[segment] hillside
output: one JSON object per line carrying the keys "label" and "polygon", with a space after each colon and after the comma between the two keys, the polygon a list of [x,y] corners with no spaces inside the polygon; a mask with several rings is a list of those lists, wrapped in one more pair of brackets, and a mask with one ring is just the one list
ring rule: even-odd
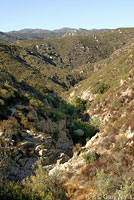
{"label": "hillside", "polygon": [[[82,200],[95,199],[108,197],[118,199],[119,195],[119,190],[122,198],[133,199],[134,189],[133,180],[134,182],[134,165],[133,161],[134,157],[134,125],[133,121],[134,113],[133,108],[134,88],[133,77],[134,71],[133,67],[134,63],[134,28],[126,29],[118,29],[92,35],[67,37],[55,39],[38,39],[22,40],[10,43],[0,43],[0,147],[1,151],[0,164],[0,176],[1,180],[0,189],[0,199],[4,199],[49,200],[67,199],[74,200]],[[27,32],[32,30],[22,30]]]}
{"label": "hillside", "polygon": [[66,163],[54,168],[50,172],[50,176],[58,173],[64,177],[64,185],[68,192],[70,199],[84,200],[87,199],[98,199],[98,194],[101,199],[105,199],[105,196],[117,199],[122,196],[123,199],[126,195],[128,199],[133,199],[134,189],[133,181],[134,179],[133,173],[134,169],[133,161],[134,157],[134,147],[133,143],[134,139],[133,114],[133,88],[134,84],[133,81],[134,47],[134,40],[132,40],[122,48],[116,51],[107,59],[103,61],[103,67],[100,68],[100,62],[95,64],[95,69],[98,68],[96,72],[90,75],[88,79],[83,81],[73,88],[67,95],[70,93],[68,100],[74,102],[74,99],[79,97],[86,101],[86,108],[85,112],[89,114],[92,119],[96,120],[96,123],[99,123],[100,131],[92,139],[87,142],[86,146],[79,148],[77,153]]}

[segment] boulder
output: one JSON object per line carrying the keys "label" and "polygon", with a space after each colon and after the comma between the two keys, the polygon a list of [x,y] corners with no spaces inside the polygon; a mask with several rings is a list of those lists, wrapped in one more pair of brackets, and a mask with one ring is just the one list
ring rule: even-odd
{"label": "boulder", "polygon": [[59,150],[60,149],[66,150],[71,146],[73,146],[73,142],[67,138],[59,138],[57,141],[56,146]]}
{"label": "boulder", "polygon": [[84,131],[82,129],[78,129],[74,131],[75,134],[79,136],[83,136],[84,135]]}

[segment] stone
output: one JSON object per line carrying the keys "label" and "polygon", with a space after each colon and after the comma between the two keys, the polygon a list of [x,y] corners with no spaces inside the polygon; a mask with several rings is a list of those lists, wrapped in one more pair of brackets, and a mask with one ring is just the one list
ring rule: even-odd
{"label": "stone", "polygon": [[4,132],[2,131],[0,131],[0,137],[4,135]]}
{"label": "stone", "polygon": [[58,128],[59,126],[59,137],[62,138],[66,138],[66,121],[65,120],[61,120],[59,123]]}
{"label": "stone", "polygon": [[128,139],[130,139],[134,137],[134,130],[133,132],[129,132],[127,136]]}
{"label": "stone", "polygon": [[19,153],[15,158],[17,159],[15,160],[19,160],[22,156],[23,155]]}
{"label": "stone", "polygon": [[24,167],[27,160],[27,158],[22,158],[24,159],[19,159],[18,162],[22,168],[23,167]]}
{"label": "stone", "polygon": [[70,147],[68,146],[71,146],[73,145],[72,141],[67,138],[59,138],[57,141],[56,146],[58,149],[62,149],[66,150]]}
{"label": "stone", "polygon": [[41,161],[42,165],[49,165],[50,163],[50,158],[46,156],[47,157],[43,157]]}
{"label": "stone", "polygon": [[36,162],[36,158],[32,158],[28,159],[25,165],[25,169],[30,169],[35,162]]}
{"label": "stone", "polygon": [[48,149],[43,149],[39,151],[39,156],[43,157],[47,155]]}
{"label": "stone", "polygon": [[35,110],[33,110],[29,112],[29,115],[33,115],[32,116],[33,119],[37,119],[38,118],[37,113]]}
{"label": "stone", "polygon": [[25,138],[26,137],[29,135],[25,132],[21,131],[20,133],[21,137]]}
{"label": "stone", "polygon": [[78,129],[74,131],[75,134],[79,136],[83,136],[84,135],[84,131],[82,129]]}
{"label": "stone", "polygon": [[54,122],[50,119],[46,120],[44,119],[38,122],[38,126],[39,130],[45,133],[52,134],[55,132],[58,132],[58,137],[60,137],[65,138],[66,136],[66,122],[67,121],[63,120],[56,122]]}
{"label": "stone", "polygon": [[53,169],[54,166],[52,165],[49,165],[41,167],[45,170],[49,170]]}
{"label": "stone", "polygon": [[84,122],[88,122],[90,117],[88,113],[85,113],[85,114],[81,116],[81,120]]}
{"label": "stone", "polygon": [[22,143],[21,142],[19,149],[19,150],[23,155],[27,155],[26,154],[30,156],[31,156],[34,154],[35,144],[33,142],[29,142],[27,141]]}
{"label": "stone", "polygon": [[49,106],[48,100],[47,99],[43,99],[44,104]]}
{"label": "stone", "polygon": [[59,159],[58,159],[56,164],[59,165],[64,163],[68,161],[70,158],[67,154],[63,153],[61,153],[59,157]]}

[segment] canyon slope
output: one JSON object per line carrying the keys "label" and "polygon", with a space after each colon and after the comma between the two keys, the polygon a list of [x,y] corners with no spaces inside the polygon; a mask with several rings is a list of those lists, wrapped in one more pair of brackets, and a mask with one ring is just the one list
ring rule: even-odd
{"label": "canyon slope", "polygon": [[[1,159],[1,169],[0,174],[2,180],[22,181],[34,173],[33,165],[40,161],[43,170],[49,170],[49,177],[60,177],[62,186],[66,191],[66,198],[73,200],[105,199],[105,196],[111,195],[118,199],[119,195],[124,197],[126,194],[128,199],[133,198],[134,190],[133,180],[134,164],[133,160],[134,156],[134,112],[133,108],[134,100],[134,28],[123,28],[122,29],[108,30],[104,32],[85,35],[67,36],[62,38],[52,39],[42,39],[14,40],[0,43],[0,137]],[[7,35],[3,35],[4,39]]]}

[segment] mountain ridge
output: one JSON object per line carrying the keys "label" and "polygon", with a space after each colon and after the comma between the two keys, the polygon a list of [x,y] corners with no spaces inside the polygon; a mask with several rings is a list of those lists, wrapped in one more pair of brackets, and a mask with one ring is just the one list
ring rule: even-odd
{"label": "mountain ridge", "polygon": [[89,30],[83,29],[65,28],[57,29],[50,31],[52,30],[38,29],[30,29],[26,28],[28,29],[24,29],[17,31],[1,32],[0,35],[0,41],[3,42],[15,42],[17,40],[21,40],[38,39],[56,38],[68,37],[67,36],[85,35],[97,33],[102,32],[108,31],[108,29],[98,29]]}

